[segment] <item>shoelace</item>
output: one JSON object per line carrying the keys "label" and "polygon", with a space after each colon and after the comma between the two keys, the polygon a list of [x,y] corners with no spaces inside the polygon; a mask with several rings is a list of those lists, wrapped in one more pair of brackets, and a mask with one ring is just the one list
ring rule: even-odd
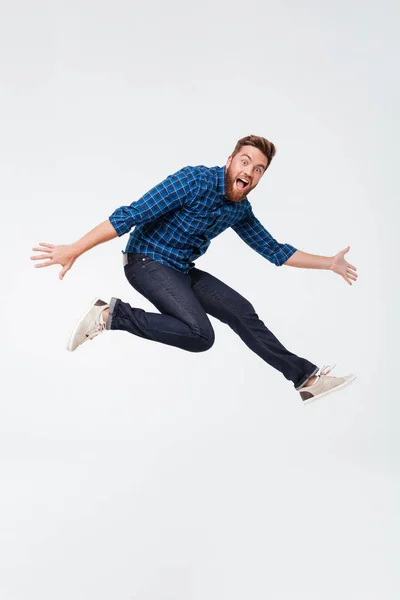
{"label": "shoelace", "polygon": [[318,377],[323,377],[325,376],[334,369],[337,364],[336,362],[333,366],[327,365],[323,365],[321,368],[319,374],[318,372]]}

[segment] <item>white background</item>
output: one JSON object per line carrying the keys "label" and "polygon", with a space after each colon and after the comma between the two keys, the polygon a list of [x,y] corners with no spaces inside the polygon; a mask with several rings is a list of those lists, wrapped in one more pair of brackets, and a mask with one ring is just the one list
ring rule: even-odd
{"label": "white background", "polygon": [[[396,1],[204,1],[200,3],[85,0],[49,2],[3,2],[0,15],[0,152],[2,321],[0,431],[0,595],[3,600],[284,600],[391,600],[399,597],[399,428],[397,347],[399,182],[394,176],[399,154],[399,12]],[[41,241],[57,244],[74,242],[123,204],[129,204],[171,173],[186,165],[224,165],[238,138],[252,133],[274,141],[278,154],[250,199],[256,215],[276,238],[308,252],[330,256],[351,244],[348,260],[357,266],[360,280],[351,287],[332,272],[274,266],[245,246],[231,229],[218,237],[197,264],[231,285],[250,300],[265,323],[289,349],[319,365],[337,362],[336,375],[357,372],[358,380],[346,389],[305,407],[291,384],[254,354],[226,326],[214,320],[216,343],[208,353],[193,354],[116,331],[107,332],[70,354],[65,349],[70,330],[93,297],[116,296],[144,309],[152,306],[129,286],[120,261],[128,236],[100,245],[81,257],[61,282],[59,266],[35,270],[31,248]]]}

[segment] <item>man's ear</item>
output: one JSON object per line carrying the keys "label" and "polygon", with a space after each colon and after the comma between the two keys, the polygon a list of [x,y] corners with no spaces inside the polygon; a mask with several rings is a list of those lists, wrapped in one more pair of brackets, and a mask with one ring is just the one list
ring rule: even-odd
{"label": "man's ear", "polygon": [[229,167],[232,161],[232,156],[229,156],[226,163],[226,168],[230,168]]}

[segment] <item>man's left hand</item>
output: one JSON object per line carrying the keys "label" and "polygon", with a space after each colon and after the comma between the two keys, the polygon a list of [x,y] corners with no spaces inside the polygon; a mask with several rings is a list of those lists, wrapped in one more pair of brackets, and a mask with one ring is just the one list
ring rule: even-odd
{"label": "man's left hand", "polygon": [[352,265],[345,260],[344,255],[350,250],[350,246],[339,252],[333,257],[333,261],[331,266],[331,270],[338,274],[342,276],[346,282],[350,285],[352,285],[352,281],[356,281],[358,277],[357,271],[356,267]]}

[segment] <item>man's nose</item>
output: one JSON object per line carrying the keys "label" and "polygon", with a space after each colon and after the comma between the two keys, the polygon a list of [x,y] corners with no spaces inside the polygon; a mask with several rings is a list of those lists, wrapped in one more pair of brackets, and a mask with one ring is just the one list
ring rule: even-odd
{"label": "man's nose", "polygon": [[252,168],[250,167],[248,167],[244,169],[243,174],[246,176],[251,178],[252,176]]}

